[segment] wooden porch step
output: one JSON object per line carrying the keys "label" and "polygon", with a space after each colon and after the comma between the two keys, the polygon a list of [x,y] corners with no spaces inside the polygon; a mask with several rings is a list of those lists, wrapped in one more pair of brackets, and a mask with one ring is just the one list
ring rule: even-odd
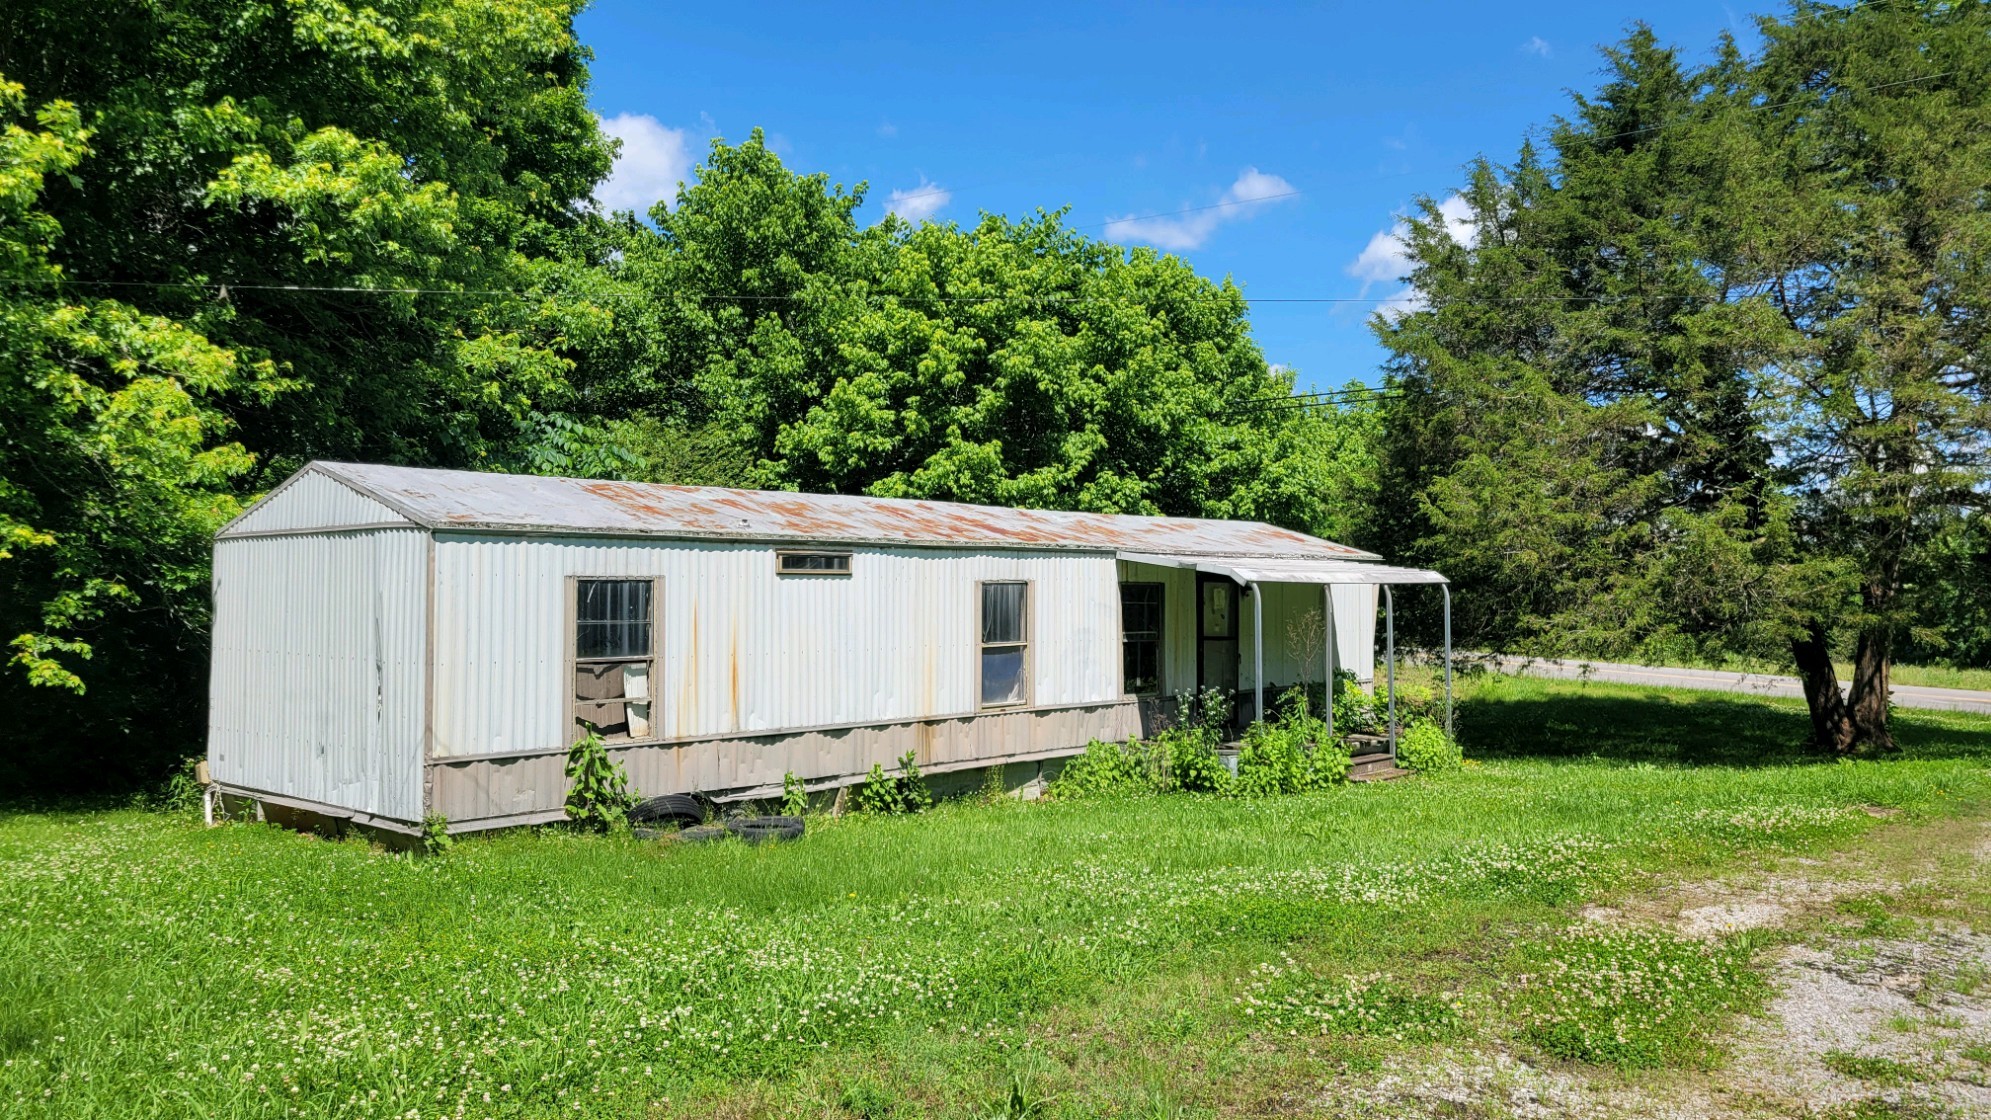
{"label": "wooden porch step", "polygon": [[1368,782],[1390,780],[1406,776],[1410,772],[1396,766],[1392,757],[1387,751],[1359,755],[1352,759],[1348,777],[1350,782]]}

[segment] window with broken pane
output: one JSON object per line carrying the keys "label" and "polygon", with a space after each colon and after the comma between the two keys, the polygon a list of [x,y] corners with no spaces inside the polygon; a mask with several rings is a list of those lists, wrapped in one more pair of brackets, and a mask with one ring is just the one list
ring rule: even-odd
{"label": "window with broken pane", "polygon": [[577,725],[592,725],[607,740],[642,740],[654,737],[653,703],[654,657],[654,580],[609,579],[575,580],[573,708]]}

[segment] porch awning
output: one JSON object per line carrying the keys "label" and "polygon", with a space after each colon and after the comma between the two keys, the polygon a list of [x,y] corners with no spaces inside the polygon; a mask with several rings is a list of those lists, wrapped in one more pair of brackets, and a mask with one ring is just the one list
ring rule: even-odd
{"label": "porch awning", "polygon": [[1241,583],[1292,583],[1334,585],[1448,584],[1446,577],[1434,571],[1392,566],[1382,563],[1339,559],[1227,557],[1154,554],[1122,551],[1117,554],[1120,560],[1160,566],[1184,568],[1225,576]]}

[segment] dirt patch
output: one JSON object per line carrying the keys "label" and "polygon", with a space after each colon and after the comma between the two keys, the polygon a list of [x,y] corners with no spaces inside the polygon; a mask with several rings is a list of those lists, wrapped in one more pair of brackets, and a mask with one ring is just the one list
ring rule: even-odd
{"label": "dirt patch", "polygon": [[1662,925],[1685,936],[1710,940],[1746,930],[1781,927],[1805,915],[1828,912],[1839,899],[1899,889],[1901,885],[1874,878],[1837,878],[1824,874],[1782,873],[1749,879],[1713,880],[1657,885],[1641,894],[1616,901],[1616,905],[1591,905],[1580,912],[1584,920],[1616,925]]}
{"label": "dirt patch", "polygon": [[1791,912],[1787,906],[1764,897],[1750,900],[1692,908],[1681,911],[1676,922],[1677,930],[1684,936],[1703,939],[1712,939],[1745,930],[1773,927],[1783,924]]}
{"label": "dirt patch", "polygon": [[1959,930],[1934,930],[1919,939],[1848,940],[1820,947],[1794,947],[1781,952],[1771,966],[1779,991],[1764,1020],[1747,1027],[1739,1041],[1732,1076],[1737,1085],[1800,1112],[1874,1099],[1966,1116],[1991,1115],[1991,1068],[1982,1049],[1991,1039],[1991,995],[1983,978],[1991,968],[1991,939]]}
{"label": "dirt patch", "polygon": [[1328,1093],[1312,1104],[1328,1117],[1384,1117],[1412,1120],[1471,1117],[1475,1120],[1610,1120],[1626,1116],[1658,1120],[1699,1120],[1708,1115],[1701,1102],[1672,1102],[1630,1083],[1538,1066],[1501,1052],[1473,1052],[1413,1063],[1381,1077],[1330,1086]]}
{"label": "dirt patch", "polygon": [[[1991,822],[1952,820],[1922,825],[1890,825],[1830,860],[1790,858],[1748,875],[1722,880],[1648,883],[1644,889],[1582,909],[1583,920],[1619,926],[1662,926],[1689,937],[1715,939],[1746,930],[1781,929],[1803,941],[1760,958],[1777,992],[1762,1016],[1739,1025],[1728,1062],[1713,1071],[1629,1076],[1584,1066],[1539,1066],[1509,1054],[1471,1051],[1400,1063],[1385,1076],[1333,1086],[1320,1106],[1332,1116],[1470,1117],[1487,1119],[1701,1117],[1715,1119],[1894,1117],[1991,1117],[1991,937],[1951,921],[1908,921],[1904,899],[1948,896],[1982,877],[1991,852]],[[1991,931],[1991,917],[1977,914],[1979,928]]]}

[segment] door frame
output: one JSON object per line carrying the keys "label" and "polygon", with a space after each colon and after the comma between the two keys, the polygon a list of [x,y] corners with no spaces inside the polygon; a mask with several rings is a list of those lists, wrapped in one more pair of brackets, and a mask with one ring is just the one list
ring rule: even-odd
{"label": "door frame", "polygon": [[[1237,664],[1233,668],[1231,688],[1235,691],[1241,684],[1241,646],[1239,614],[1242,604],[1242,590],[1235,581],[1227,577],[1198,571],[1196,579],[1195,590],[1196,604],[1194,626],[1196,649],[1196,668],[1195,689],[1199,693],[1209,685],[1206,672],[1205,644],[1209,641],[1228,641],[1232,643]],[[1206,587],[1213,584],[1228,587],[1230,596],[1229,633],[1227,637],[1210,637],[1205,634]]]}

